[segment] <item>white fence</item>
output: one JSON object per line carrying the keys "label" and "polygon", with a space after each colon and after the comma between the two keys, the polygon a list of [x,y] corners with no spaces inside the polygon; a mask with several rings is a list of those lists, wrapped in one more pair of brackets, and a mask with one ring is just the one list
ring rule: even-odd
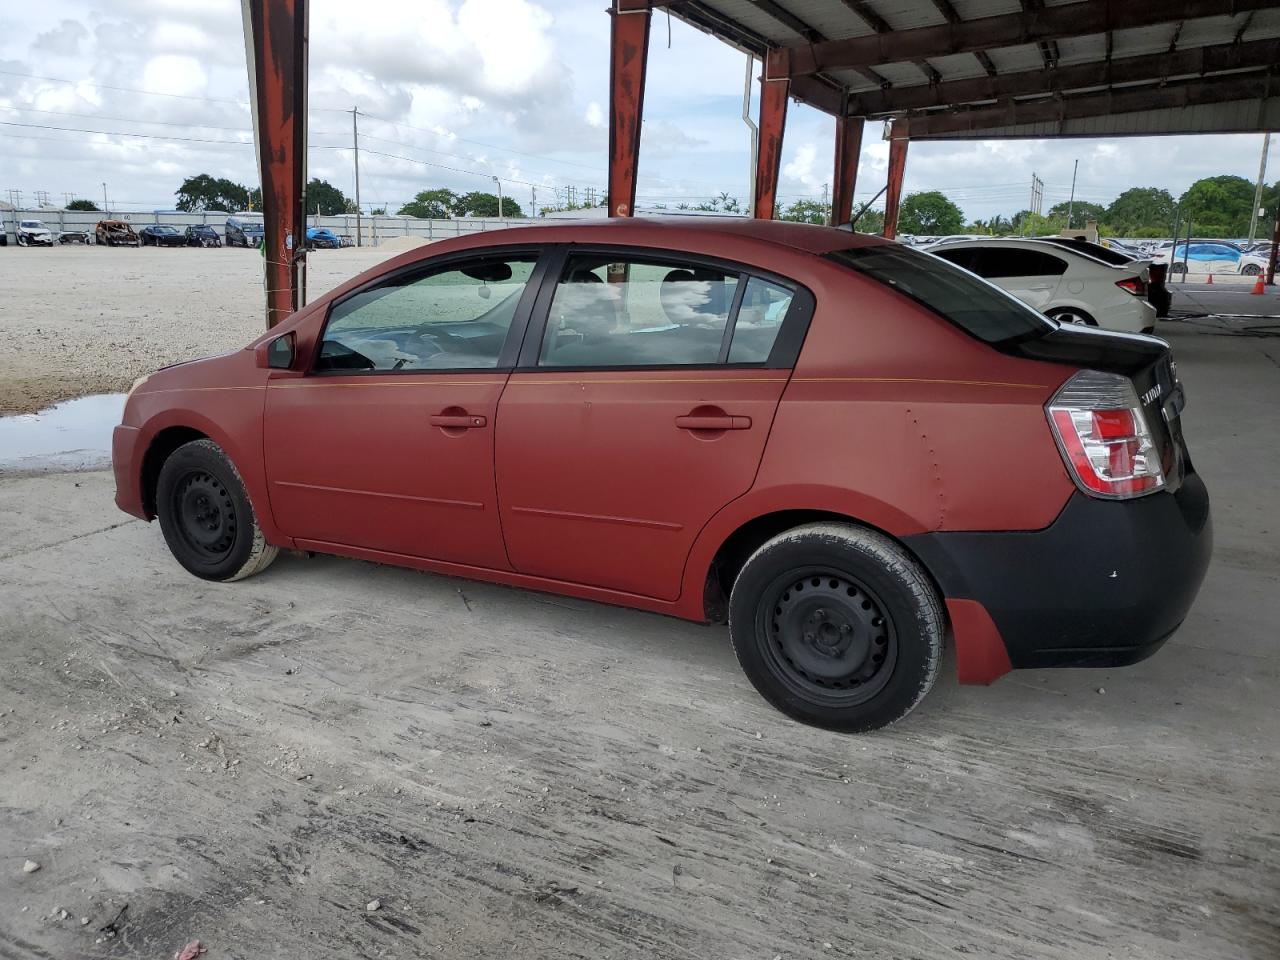
{"label": "white fence", "polygon": [[[136,229],[152,224],[167,224],[182,228],[190,225],[209,224],[222,236],[228,216],[255,220],[252,215],[211,212],[190,213],[170,212],[73,211],[50,209],[0,211],[0,220],[11,244],[16,242],[16,228],[18,220],[39,220],[55,234],[73,230],[92,230],[101,219],[117,219],[129,222]],[[465,218],[438,220],[393,216],[361,216],[360,221],[360,244],[375,246],[382,240],[406,236],[434,240],[490,230],[528,225],[537,222],[529,219]],[[356,215],[308,216],[307,227],[328,227],[341,236],[350,238],[352,243],[356,242]]]}

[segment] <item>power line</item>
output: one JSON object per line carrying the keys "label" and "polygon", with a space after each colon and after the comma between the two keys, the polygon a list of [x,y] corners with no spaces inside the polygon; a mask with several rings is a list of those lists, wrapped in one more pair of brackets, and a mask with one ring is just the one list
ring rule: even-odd
{"label": "power line", "polygon": [[102,89],[146,95],[210,102],[232,103],[247,107],[250,103],[246,100],[180,94],[109,85],[86,80],[75,80],[64,78],[44,76],[0,69],[0,74],[34,80],[63,83],[79,86],[82,85]]}

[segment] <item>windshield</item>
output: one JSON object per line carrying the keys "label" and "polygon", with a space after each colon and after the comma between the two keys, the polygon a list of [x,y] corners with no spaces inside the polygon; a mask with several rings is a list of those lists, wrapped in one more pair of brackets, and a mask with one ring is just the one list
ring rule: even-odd
{"label": "windshield", "polygon": [[37,220],[23,220],[20,225],[25,228],[36,229],[44,229],[44,226],[42,222]]}
{"label": "windshield", "polygon": [[1002,345],[1041,336],[1056,329],[1056,324],[997,287],[938,257],[896,245],[884,245],[848,249],[827,254],[827,258],[889,286],[942,316],[971,335],[989,344]]}
{"label": "windshield", "polygon": [[161,234],[175,234],[179,231],[174,227],[165,225],[161,225],[154,228],[154,232]]}

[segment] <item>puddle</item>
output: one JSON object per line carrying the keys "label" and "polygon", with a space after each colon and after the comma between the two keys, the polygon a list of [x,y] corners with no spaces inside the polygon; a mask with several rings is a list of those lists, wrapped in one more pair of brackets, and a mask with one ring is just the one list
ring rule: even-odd
{"label": "puddle", "polygon": [[34,414],[0,417],[0,474],[23,472],[45,472],[107,468],[110,464],[112,430],[120,422],[125,400],[125,394],[89,396],[62,402]]}

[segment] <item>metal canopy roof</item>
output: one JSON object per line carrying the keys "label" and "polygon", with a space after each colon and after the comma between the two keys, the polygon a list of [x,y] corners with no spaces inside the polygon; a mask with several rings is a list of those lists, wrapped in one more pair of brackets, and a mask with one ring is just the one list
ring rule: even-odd
{"label": "metal canopy roof", "polygon": [[765,60],[768,79],[789,78],[791,96],[834,115],[895,120],[893,136],[914,139],[1146,135],[1192,132],[1247,132],[1280,129],[1280,26],[1280,0],[653,0],[679,18]]}

